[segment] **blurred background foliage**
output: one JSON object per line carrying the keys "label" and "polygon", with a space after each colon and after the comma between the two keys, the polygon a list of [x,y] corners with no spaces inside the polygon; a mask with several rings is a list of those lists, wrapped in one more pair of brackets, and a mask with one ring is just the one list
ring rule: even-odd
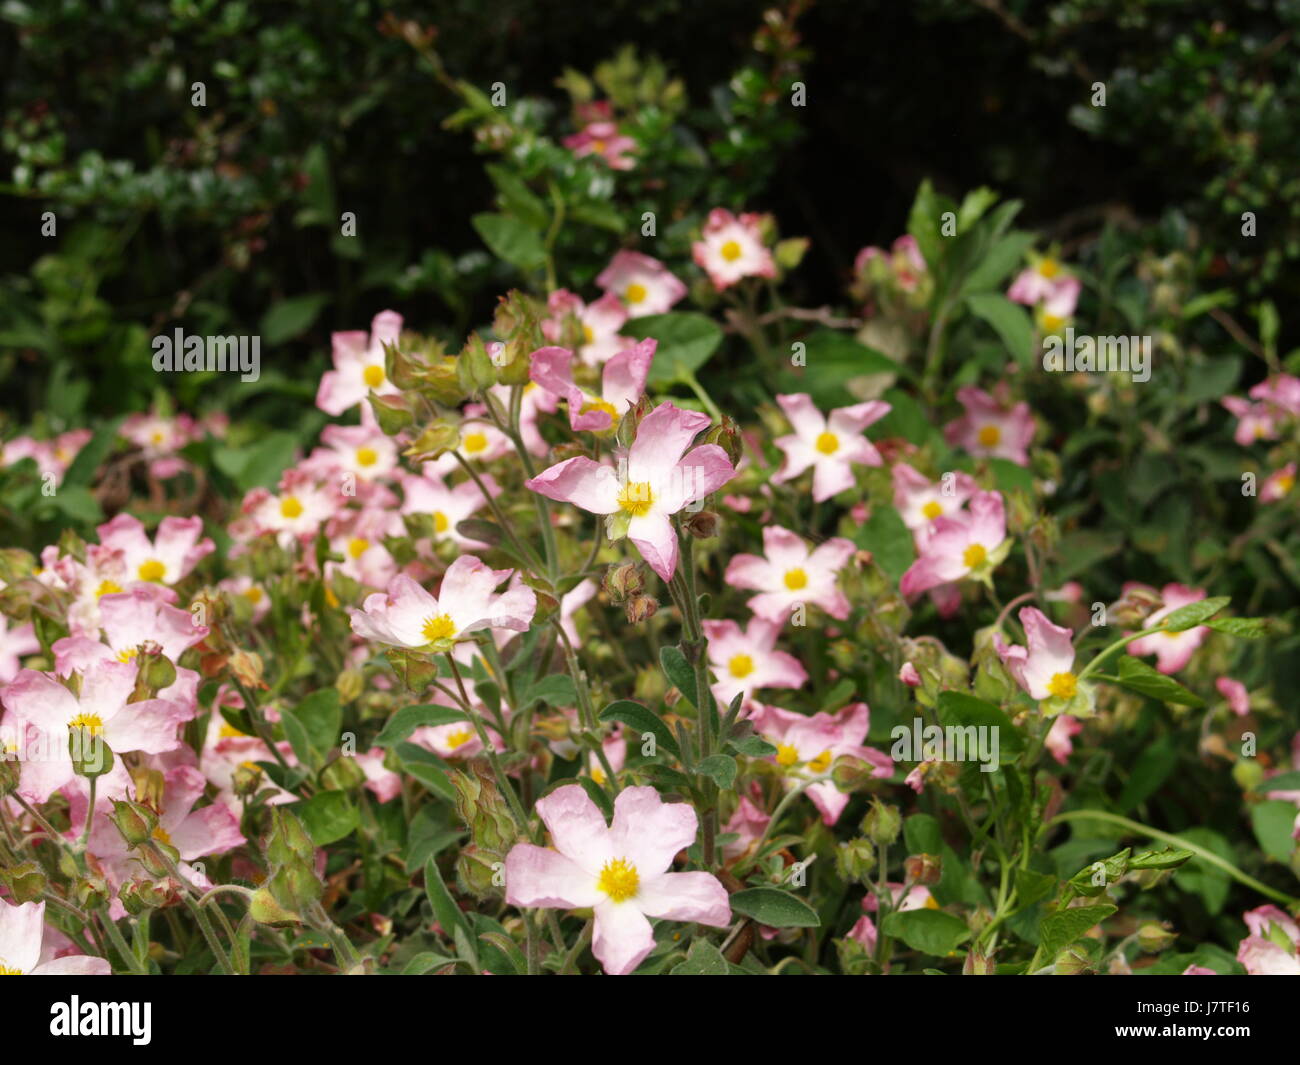
{"label": "blurred background foliage", "polygon": [[[85,418],[149,406],[160,383],[149,367],[149,338],[182,324],[193,334],[260,333],[266,371],[256,387],[187,376],[166,383],[174,405],[276,421],[302,411],[327,357],[330,330],[364,327],[376,310],[395,305],[413,326],[458,342],[519,274],[488,252],[472,218],[506,202],[513,214],[567,208],[553,254],[561,284],[581,289],[654,209],[661,259],[686,256],[690,230],[713,204],[774,212],[785,234],[811,237],[811,250],[789,282],[788,299],[810,305],[841,301],[858,248],[897,236],[922,177],[952,195],[985,184],[1025,204],[1019,221],[1076,250],[1110,223],[1129,245],[1186,255],[1186,272],[1245,307],[1295,290],[1300,229],[1300,84],[1295,61],[1296,0],[1167,3],[1162,0],[801,1],[765,19],[766,4],[736,0],[537,4],[515,0],[449,0],[431,5],[354,0],[130,0],[2,0],[0,21],[0,382],[11,418],[60,430]],[[613,175],[557,146],[584,91],[610,100],[644,146],[637,170]],[[455,78],[487,94],[498,81],[508,96],[497,131],[451,85]],[[796,79],[806,83],[807,107],[772,106]],[[1242,238],[1240,213],[1257,212],[1258,236]],[[357,237],[340,236],[341,212],[356,213]],[[1106,83],[1106,107],[1089,106],[1094,81]],[[57,235],[42,236],[42,212],[56,212]],[[202,81],[207,106],[192,106],[192,83]],[[724,358],[709,368],[724,381]]]}

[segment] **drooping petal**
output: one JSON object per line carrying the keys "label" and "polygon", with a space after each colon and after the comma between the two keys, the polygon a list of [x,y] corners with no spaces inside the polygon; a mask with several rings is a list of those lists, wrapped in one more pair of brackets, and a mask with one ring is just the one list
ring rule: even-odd
{"label": "drooping petal", "polygon": [[648,514],[632,518],[628,525],[627,535],[654,572],[665,581],[670,581],[675,571],[679,549],[677,535],[667,515],[656,510]]}

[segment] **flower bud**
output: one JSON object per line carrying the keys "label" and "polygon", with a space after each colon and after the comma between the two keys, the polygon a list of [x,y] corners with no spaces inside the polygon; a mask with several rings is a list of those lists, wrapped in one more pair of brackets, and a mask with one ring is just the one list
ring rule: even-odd
{"label": "flower bud", "polygon": [[906,879],[913,883],[930,885],[939,883],[942,872],[942,860],[940,856],[923,853],[909,856],[905,859],[904,866]]}
{"label": "flower bud", "polygon": [[176,681],[176,667],[162,652],[161,646],[151,642],[143,646],[137,658],[139,669],[138,683],[146,686],[152,695],[171,686]]}
{"label": "flower bud", "polygon": [[862,837],[858,837],[837,847],[835,858],[837,870],[842,880],[851,883],[856,881],[867,885],[875,868],[877,859],[875,849],[871,842]]}
{"label": "flower bud", "polygon": [[1056,975],[1090,975],[1096,973],[1092,962],[1086,951],[1082,947],[1076,946],[1062,951],[1056,958],[1054,964],[1054,971]]}
{"label": "flower bud", "polygon": [[414,442],[403,451],[403,455],[419,462],[437,458],[455,449],[460,443],[460,427],[449,420],[439,418],[429,423]]}
{"label": "flower bud", "polygon": [[501,895],[502,887],[495,883],[498,871],[502,869],[504,859],[486,852],[474,844],[470,844],[462,848],[456,863],[456,869],[459,882],[471,894],[480,899]]}
{"label": "flower bud", "polygon": [[282,926],[302,923],[297,913],[281,905],[267,887],[255,889],[250,899],[248,914],[258,923],[274,926]]}
{"label": "flower bud", "polygon": [[353,757],[340,757],[325,767],[321,773],[321,781],[326,790],[345,791],[361,786],[365,780],[365,774]]}
{"label": "flower bud", "polygon": [[42,868],[34,862],[29,860],[0,870],[0,885],[5,886],[14,903],[22,903],[39,900],[44,894],[48,884]]}
{"label": "flower bud", "polygon": [[711,427],[705,435],[704,442],[710,444],[714,444],[722,448],[733,467],[737,465],[743,455],[744,446],[742,437],[735,421],[725,414],[720,424]]}
{"label": "flower bud", "polygon": [[965,957],[962,971],[963,975],[995,975],[996,968],[992,957],[972,949]]}
{"label": "flower bud", "polygon": [[1154,589],[1135,587],[1129,589],[1118,601],[1110,606],[1107,612],[1109,622],[1122,627],[1142,628],[1145,620],[1164,604],[1160,596]]}
{"label": "flower bud", "polygon": [[658,601],[653,597],[641,595],[629,599],[624,607],[627,619],[630,624],[637,624],[646,621],[655,616],[659,607]]}
{"label": "flower bud", "polygon": [[862,821],[862,830],[866,836],[879,845],[888,846],[895,842],[901,830],[902,818],[897,807],[882,802],[877,798],[873,798],[871,807]]}
{"label": "flower bud", "polygon": [[379,426],[386,435],[394,436],[411,426],[414,422],[414,416],[402,395],[396,394],[380,395],[370,392],[368,399]]}
{"label": "flower bud", "polygon": [[912,662],[909,661],[904,663],[899,672],[898,679],[907,686],[915,688],[921,686],[922,682],[921,676]]}
{"label": "flower bud", "polygon": [[1255,790],[1264,780],[1264,769],[1256,759],[1242,758],[1233,765],[1232,770],[1233,779],[1239,787],[1246,791]]}
{"label": "flower bud", "polygon": [[90,725],[73,725],[69,727],[68,738],[68,747],[73,769],[76,774],[88,778],[94,778],[107,774],[114,766],[114,755],[101,734],[101,726],[97,724]]}
{"label": "flower bud", "polygon": [[179,852],[175,847],[159,838],[155,837],[149,843],[138,848],[137,860],[150,876],[160,878],[169,876],[180,858]]}
{"label": "flower bud", "polygon": [[73,887],[73,895],[79,906],[86,910],[91,911],[97,910],[106,905],[111,897],[111,890],[106,880],[101,876],[91,874],[78,878]]}
{"label": "flower bud", "polygon": [[1177,935],[1161,925],[1154,922],[1147,922],[1138,929],[1137,938],[1140,948],[1147,953],[1158,953],[1166,949],[1174,943]]}
{"label": "flower bud", "polygon": [[236,678],[246,687],[256,690],[265,690],[267,686],[263,679],[263,663],[261,658],[258,654],[241,649],[237,649],[231,655],[228,662],[229,667]]}
{"label": "flower bud", "polygon": [[262,781],[262,769],[253,763],[237,766],[232,776],[232,790],[236,797],[246,800],[253,797],[261,787]]}
{"label": "flower bud", "polygon": [[496,382],[496,371],[488,354],[482,337],[472,333],[456,361],[457,382],[464,392],[471,395],[481,393],[492,387]]}

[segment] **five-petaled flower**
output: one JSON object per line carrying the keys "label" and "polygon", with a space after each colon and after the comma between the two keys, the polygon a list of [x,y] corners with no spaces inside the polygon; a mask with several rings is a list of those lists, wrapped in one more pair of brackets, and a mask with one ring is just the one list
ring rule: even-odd
{"label": "five-petaled flower", "polygon": [[795,432],[778,438],[774,443],[785,453],[782,468],[772,477],[773,483],[782,483],[797,477],[810,467],[813,471],[813,500],[822,502],[855,485],[851,464],[881,466],[883,458],[862,432],[865,428],[886,415],[891,409],[889,404],[881,401],[871,401],[833,410],[824,416],[815,406],[810,396],[802,394],[776,396]]}

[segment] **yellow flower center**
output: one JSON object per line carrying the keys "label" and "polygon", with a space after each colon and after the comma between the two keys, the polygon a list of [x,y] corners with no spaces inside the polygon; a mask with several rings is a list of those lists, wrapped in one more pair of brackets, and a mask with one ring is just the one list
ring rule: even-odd
{"label": "yellow flower center", "polygon": [[1000,442],[1001,436],[1001,432],[998,426],[990,424],[982,427],[978,432],[977,437],[978,441],[982,446],[989,447],[995,446]]}
{"label": "yellow flower center", "polygon": [[582,332],[585,344],[589,344],[594,343],[595,339],[594,331],[590,325],[584,324],[582,326]]}
{"label": "yellow flower center", "polygon": [[98,598],[109,594],[117,594],[122,592],[122,586],[111,580],[104,580],[98,588],[96,594]]}
{"label": "yellow flower center", "polygon": [[301,516],[304,511],[303,503],[295,496],[288,496],[283,499],[280,504],[280,514],[286,519],[292,520]]}
{"label": "yellow flower center", "polygon": [[1049,258],[1044,258],[1039,263],[1038,270],[1041,276],[1048,279],[1054,278],[1060,272],[1060,267],[1056,260]]}
{"label": "yellow flower center", "polygon": [[602,869],[597,885],[598,889],[606,894],[613,902],[622,902],[635,896],[639,889],[639,878],[636,867],[622,858],[616,858],[607,862]]}
{"label": "yellow flower center", "polygon": [[0,975],[24,975],[21,969],[7,967],[2,963],[0,963]]}
{"label": "yellow flower center", "polygon": [[1042,328],[1045,333],[1058,333],[1066,323],[1063,317],[1051,314],[1047,312],[1043,312],[1040,316],[1040,323]]}
{"label": "yellow flower center", "polygon": [[787,571],[784,576],[784,583],[787,589],[791,591],[797,591],[806,587],[808,582],[807,574],[803,568],[794,568]]}
{"label": "yellow flower center", "polygon": [[463,450],[471,454],[484,451],[488,446],[488,438],[485,432],[475,431],[465,435],[463,442]]}
{"label": "yellow flower center", "polygon": [[98,715],[83,713],[79,714],[68,722],[69,729],[83,729],[87,731],[93,736],[101,736],[103,731],[103,721]]}
{"label": "yellow flower center", "polygon": [[249,586],[242,594],[249,602],[255,605],[261,602],[263,595],[262,588],[255,586]]}
{"label": "yellow flower center", "polygon": [[605,141],[597,139],[590,143],[594,152],[598,154],[602,154],[607,150],[607,145]]}
{"label": "yellow flower center", "polygon": [[780,744],[778,747],[776,757],[777,764],[783,767],[790,767],[796,764],[799,760],[797,749],[793,746],[789,744]]}
{"label": "yellow flower center", "polygon": [[1057,697],[1065,699],[1073,698],[1077,690],[1077,678],[1073,673],[1068,671],[1054,674],[1048,683],[1047,688],[1051,695]]}
{"label": "yellow flower center", "polygon": [[138,654],[138,648],[131,648],[120,651],[117,657],[120,662],[124,663],[128,663],[136,659]]}
{"label": "yellow flower center", "polygon": [[818,774],[823,773],[828,769],[833,759],[832,752],[828,749],[822,752],[815,758],[809,762],[809,769]]}
{"label": "yellow flower center", "polygon": [[462,729],[449,734],[445,738],[445,742],[447,746],[454,750],[462,746],[468,742],[473,738],[473,733],[468,729]]}
{"label": "yellow flower center", "polygon": [[1289,474],[1282,474],[1275,480],[1275,485],[1279,493],[1283,495],[1287,494],[1291,491],[1295,484],[1295,477]]}
{"label": "yellow flower center", "polygon": [[427,618],[424,623],[422,633],[426,641],[431,643],[437,640],[452,638],[456,633],[456,625],[447,613]]}
{"label": "yellow flower center", "polygon": [[720,253],[723,259],[729,262],[733,262],[741,256],[742,252],[741,248],[738,242],[734,240],[730,240],[723,244],[720,249]]}
{"label": "yellow flower center", "polygon": [[818,452],[826,455],[830,455],[836,452],[839,448],[839,443],[837,438],[833,433],[827,432],[823,432],[816,438],[815,447]]}
{"label": "yellow flower center", "polygon": [[371,543],[366,539],[357,537],[350,540],[348,547],[348,553],[352,559],[359,559],[368,549]]}
{"label": "yellow flower center", "polygon": [[963,553],[963,562],[968,568],[973,569],[984,563],[987,557],[987,551],[983,545],[976,543],[968,546]]}
{"label": "yellow flower center", "polygon": [[632,283],[627,286],[624,293],[624,297],[629,304],[638,304],[644,301],[648,294],[647,290],[644,285],[637,283]]}
{"label": "yellow flower center", "polygon": [[584,414],[594,411],[601,411],[607,413],[611,419],[611,423],[616,423],[619,419],[619,414],[615,407],[610,403],[604,400],[592,397],[588,397],[580,409],[580,413]]}
{"label": "yellow flower center", "polygon": [[639,517],[648,513],[653,506],[654,500],[652,489],[649,482],[628,482],[622,488],[618,497],[618,502],[621,509],[633,517]]}
{"label": "yellow flower center", "polygon": [[160,430],[156,430],[151,434],[150,439],[152,444],[157,445],[161,444],[165,438],[163,432]]}
{"label": "yellow flower center", "polygon": [[238,738],[245,737],[247,734],[235,728],[231,725],[223,720],[223,722],[219,728],[219,738],[223,739]]}
{"label": "yellow flower center", "polygon": [[356,451],[356,460],[358,464],[363,467],[368,467],[373,465],[377,462],[379,457],[377,451],[370,447],[362,447]]}
{"label": "yellow flower center", "polygon": [[140,580],[154,582],[161,581],[165,574],[166,568],[164,563],[156,559],[148,559],[139,565],[138,574]]}
{"label": "yellow flower center", "polygon": [[385,372],[383,367],[377,364],[373,364],[365,367],[363,374],[363,379],[366,385],[371,389],[375,389],[381,386],[385,380]]}
{"label": "yellow flower center", "polygon": [[733,656],[729,661],[728,668],[734,678],[741,679],[751,674],[754,668],[754,663],[751,655],[740,653]]}
{"label": "yellow flower center", "polygon": [[608,778],[601,767],[592,767],[590,773],[592,780],[599,785],[603,786]]}
{"label": "yellow flower center", "polygon": [[932,501],[926,503],[922,508],[922,514],[929,520],[933,520],[942,515],[943,511],[942,506],[936,501]]}
{"label": "yellow flower center", "polygon": [[433,526],[436,533],[444,533],[448,530],[450,523],[446,513],[437,510],[433,515]]}

